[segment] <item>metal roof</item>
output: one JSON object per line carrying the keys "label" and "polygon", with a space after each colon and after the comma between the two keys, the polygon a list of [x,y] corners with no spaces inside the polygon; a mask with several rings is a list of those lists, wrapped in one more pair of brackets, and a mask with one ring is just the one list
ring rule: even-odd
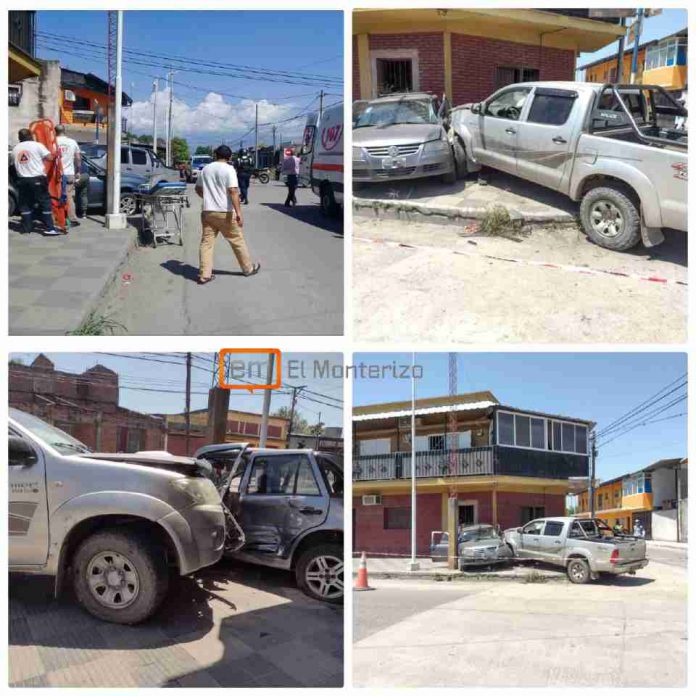
{"label": "metal roof", "polygon": [[[497,402],[491,401],[480,401],[475,402],[420,408],[415,408],[415,416],[433,414],[446,413],[456,411],[465,411],[486,409],[497,405]],[[353,415],[353,421],[364,421],[411,416],[412,410],[410,409],[400,410],[359,415]]]}

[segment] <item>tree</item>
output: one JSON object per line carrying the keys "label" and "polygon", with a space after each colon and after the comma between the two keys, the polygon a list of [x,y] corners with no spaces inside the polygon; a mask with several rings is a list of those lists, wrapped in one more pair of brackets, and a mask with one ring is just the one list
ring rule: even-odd
{"label": "tree", "polygon": [[212,147],[210,146],[204,146],[200,145],[196,147],[194,154],[195,155],[208,155],[212,157],[213,153]]}
{"label": "tree", "polygon": [[138,142],[145,144],[151,144],[153,140],[153,139],[152,135],[142,135],[137,138]]}
{"label": "tree", "polygon": [[[300,415],[296,409],[293,415],[293,419],[291,427],[291,432],[297,434],[306,434],[310,432],[310,427],[307,421]],[[291,408],[283,406],[277,409],[272,415],[289,420]]]}
{"label": "tree", "polygon": [[307,433],[314,436],[319,436],[323,433],[324,427],[324,423],[320,422],[309,426]]}
{"label": "tree", "polygon": [[188,143],[184,138],[174,137],[171,141],[172,156],[174,163],[181,162],[187,162],[190,158],[190,153]]}

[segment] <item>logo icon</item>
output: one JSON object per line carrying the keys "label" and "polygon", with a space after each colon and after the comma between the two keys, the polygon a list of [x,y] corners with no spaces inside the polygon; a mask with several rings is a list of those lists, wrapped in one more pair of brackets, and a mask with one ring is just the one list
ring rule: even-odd
{"label": "logo icon", "polygon": [[336,124],[338,125],[323,129],[321,137],[322,145],[325,150],[333,150],[339,142],[343,127],[342,125]]}
{"label": "logo icon", "polygon": [[395,157],[399,155],[399,150],[397,146],[393,145],[389,147],[388,152],[391,157]]}

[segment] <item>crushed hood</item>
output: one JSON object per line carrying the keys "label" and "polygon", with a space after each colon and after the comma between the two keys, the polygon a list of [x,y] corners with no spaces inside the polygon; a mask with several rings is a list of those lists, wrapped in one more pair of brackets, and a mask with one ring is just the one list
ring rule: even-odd
{"label": "crushed hood", "polygon": [[422,143],[439,139],[443,137],[443,127],[439,124],[395,124],[384,126],[372,126],[353,129],[353,146],[372,147],[406,144]]}
{"label": "crushed hood", "polygon": [[78,455],[87,459],[106,460],[114,462],[120,462],[170,470],[189,475],[207,473],[207,466],[202,462],[194,458],[171,455],[164,452],[155,451],[151,452],[144,451],[135,453],[87,453]]}

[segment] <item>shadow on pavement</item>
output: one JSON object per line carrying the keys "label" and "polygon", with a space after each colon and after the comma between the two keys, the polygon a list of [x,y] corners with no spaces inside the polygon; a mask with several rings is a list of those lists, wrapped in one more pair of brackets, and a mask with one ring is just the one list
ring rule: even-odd
{"label": "shadow on pavement", "polygon": [[294,218],[303,223],[320,228],[332,233],[338,238],[343,238],[343,214],[335,218],[331,218],[323,215],[318,204],[287,207],[282,204],[276,203],[262,203],[261,205]]}
{"label": "shadow on pavement", "polygon": [[[655,582],[653,578],[642,576],[625,574],[621,575],[603,574],[602,573],[598,579],[590,582],[590,584],[632,587],[646,585]],[[514,566],[531,570],[537,569],[562,576],[566,575],[565,569],[552,564],[548,564],[540,561],[531,560],[515,559]]]}
{"label": "shadow on pavement", "polygon": [[[173,259],[159,264],[162,268],[189,281],[197,282],[199,275],[199,269],[185,262]],[[242,271],[233,271],[217,269],[213,268],[213,276],[229,276],[246,277]]]}

